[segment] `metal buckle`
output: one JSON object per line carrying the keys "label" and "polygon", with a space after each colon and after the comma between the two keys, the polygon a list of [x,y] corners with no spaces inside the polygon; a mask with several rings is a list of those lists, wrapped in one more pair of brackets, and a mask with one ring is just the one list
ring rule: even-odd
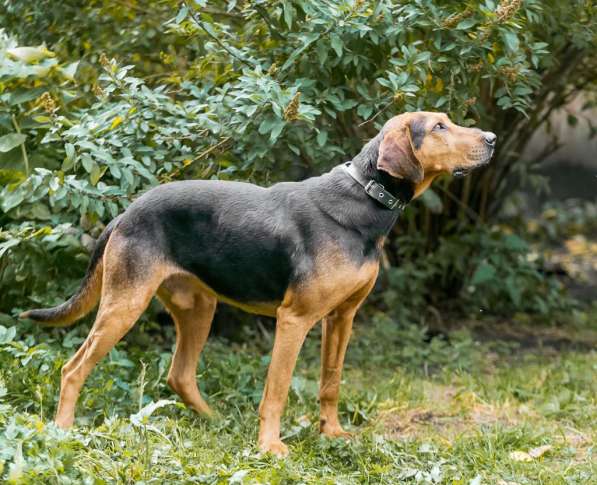
{"label": "metal buckle", "polygon": [[371,179],[364,188],[366,193],[379,202],[392,210],[396,209],[398,206],[401,210],[405,208],[405,204],[397,198],[385,190],[385,187],[381,184]]}

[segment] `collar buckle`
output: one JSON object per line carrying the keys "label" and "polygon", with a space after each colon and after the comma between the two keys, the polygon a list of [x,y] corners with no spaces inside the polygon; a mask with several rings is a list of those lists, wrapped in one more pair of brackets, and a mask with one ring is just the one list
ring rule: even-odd
{"label": "collar buckle", "polygon": [[346,162],[342,167],[350,176],[362,186],[364,187],[365,191],[369,196],[391,210],[397,209],[402,210],[406,207],[406,203],[387,191],[383,185],[371,179],[369,181],[365,181],[362,176],[350,162]]}

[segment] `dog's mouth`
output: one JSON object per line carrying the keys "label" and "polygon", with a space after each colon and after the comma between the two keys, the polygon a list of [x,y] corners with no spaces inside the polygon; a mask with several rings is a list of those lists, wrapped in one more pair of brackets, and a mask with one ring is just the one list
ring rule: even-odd
{"label": "dog's mouth", "polygon": [[452,174],[453,176],[458,178],[463,177],[468,175],[473,171],[489,164],[490,158],[489,158],[484,161],[473,166],[465,167],[460,167],[453,170]]}
{"label": "dog's mouth", "polygon": [[474,158],[471,161],[475,162],[475,164],[471,166],[461,167],[457,167],[452,171],[452,175],[459,178],[466,176],[474,170],[478,169],[488,164],[493,156],[494,150],[493,148],[485,151],[481,159],[478,158],[480,152],[473,152],[472,154]]}

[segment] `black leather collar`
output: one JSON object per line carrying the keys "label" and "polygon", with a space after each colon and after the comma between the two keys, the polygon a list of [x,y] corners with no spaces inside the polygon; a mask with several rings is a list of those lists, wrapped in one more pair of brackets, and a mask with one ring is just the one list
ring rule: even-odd
{"label": "black leather collar", "polygon": [[369,196],[389,209],[402,211],[406,207],[407,203],[386,190],[383,185],[371,179],[365,179],[355,165],[350,162],[347,162],[341,166],[347,173],[365,189],[365,191]]}

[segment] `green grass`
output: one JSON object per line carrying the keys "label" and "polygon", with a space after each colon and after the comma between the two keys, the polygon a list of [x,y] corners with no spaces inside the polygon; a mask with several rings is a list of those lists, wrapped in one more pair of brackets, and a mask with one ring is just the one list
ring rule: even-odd
{"label": "green grass", "polygon": [[[313,332],[301,354],[283,424],[283,434],[292,454],[285,460],[257,454],[257,407],[263,386],[271,342],[269,336],[252,337],[242,346],[211,338],[198,369],[199,386],[218,416],[208,422],[178,404],[166,404],[144,419],[130,418],[142,407],[162,399],[177,400],[164,383],[170,357],[169,344],[136,331],[96,368],[86,385],[78,406],[76,428],[65,433],[51,423],[59,388],[60,367],[80,342],[86,328],[76,328],[70,332],[20,327],[14,339],[0,330],[0,478],[13,483],[343,483],[548,484],[597,484],[594,445],[597,435],[597,357],[592,334],[581,336],[579,344],[569,342],[557,351],[553,346],[525,348],[496,339],[480,343],[467,331],[452,332],[449,341],[437,339],[428,344],[417,327],[397,329],[374,319],[372,324],[358,324],[348,357],[341,394],[341,419],[357,436],[350,441],[324,439],[317,433],[318,331]],[[511,452],[526,452],[544,445],[552,447],[541,456],[527,461],[515,461]]]}

